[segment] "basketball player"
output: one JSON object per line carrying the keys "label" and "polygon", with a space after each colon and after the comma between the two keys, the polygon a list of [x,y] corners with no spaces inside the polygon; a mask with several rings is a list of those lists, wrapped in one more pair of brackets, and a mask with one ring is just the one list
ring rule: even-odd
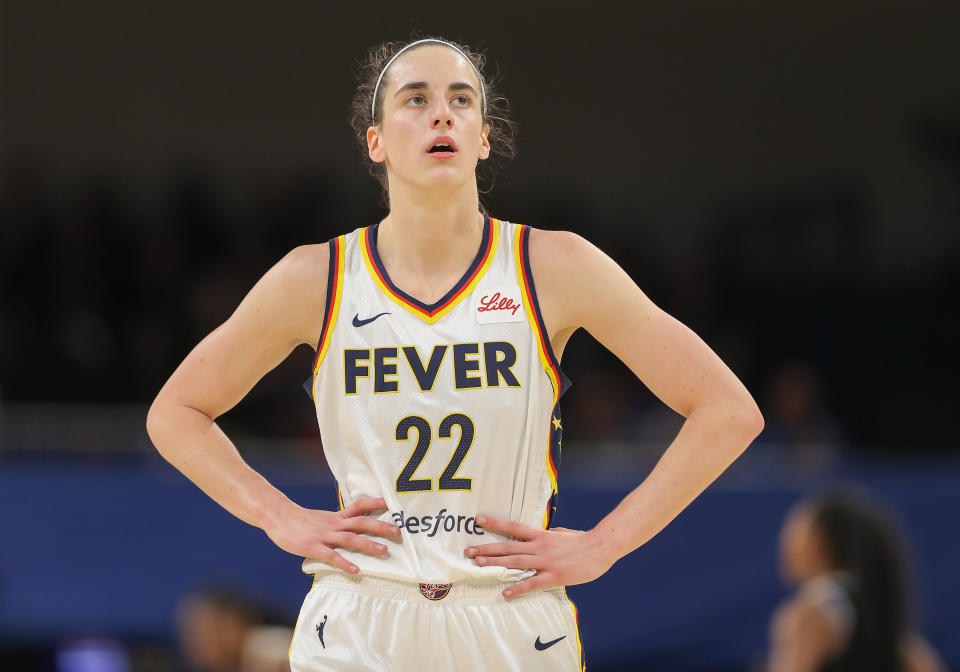
{"label": "basketball player", "polygon": [[[264,275],[228,320],[199,343],[160,390],[148,417],[148,431],[161,454],[232,514],[262,529],[280,547],[300,557],[315,581],[303,605],[290,649],[292,670],[580,670],[583,662],[575,611],[563,587],[593,580],[660,531],[740,454],[762,429],[762,418],[751,396],[731,371],[693,332],[654,305],[614,261],[575,233],[537,229],[488,216],[478,203],[477,165],[504,148],[503,101],[484,80],[482,58],[449,41],[431,39],[373,49],[357,97],[353,122],[376,174],[388,192],[389,214],[377,224],[354,229],[325,243],[296,247]],[[649,477],[590,531],[551,528],[562,426],[558,400],[570,384],[559,364],[570,334],[582,326],[621,359],[660,398],[687,420]],[[302,342],[318,350],[308,387],[316,410],[328,462],[339,486],[339,512],[301,509],[252,470],[214,421]],[[603,132],[620,132],[604,118]]]}
{"label": "basketball player", "polygon": [[829,492],[805,499],[793,507],[783,525],[780,541],[781,575],[798,590],[778,607],[770,627],[772,646],[766,672],[942,672],[946,669],[936,652],[917,630],[911,614],[912,601],[904,543],[893,516],[880,502],[860,491],[847,489]]}

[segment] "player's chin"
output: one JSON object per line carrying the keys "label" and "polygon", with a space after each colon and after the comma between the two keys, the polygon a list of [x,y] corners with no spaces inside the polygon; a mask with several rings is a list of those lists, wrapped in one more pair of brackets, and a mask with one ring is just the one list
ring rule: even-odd
{"label": "player's chin", "polygon": [[457,187],[462,185],[470,179],[475,179],[475,171],[469,170],[462,165],[458,165],[451,163],[442,163],[438,162],[434,165],[428,165],[423,175],[424,182],[429,185],[440,187]]}

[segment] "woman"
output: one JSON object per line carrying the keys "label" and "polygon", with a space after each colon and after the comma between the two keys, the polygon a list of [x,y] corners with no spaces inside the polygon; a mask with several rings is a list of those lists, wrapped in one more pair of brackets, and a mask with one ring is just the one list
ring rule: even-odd
{"label": "woman", "polygon": [[881,506],[868,497],[851,492],[837,492],[823,495],[800,503],[788,515],[781,534],[781,568],[785,579],[799,586],[797,592],[776,611],[771,628],[772,650],[768,672],[938,672],[944,669],[931,647],[911,629],[908,617],[908,588],[902,546],[891,517]]}
{"label": "woman", "polygon": [[[148,417],[148,431],[161,454],[232,514],[263,529],[278,546],[305,559],[304,570],[315,575],[291,644],[291,669],[575,670],[583,667],[575,613],[562,587],[594,580],[661,530],[721,473],[762,430],[762,416],[742,383],[694,333],[654,305],[615,262],[575,233],[534,229],[487,216],[478,203],[477,169],[493,153],[509,154],[509,123],[502,114],[504,101],[482,77],[483,60],[465,47],[443,40],[430,39],[372,49],[354,104],[353,126],[387,194],[389,213],[382,221],[319,244],[296,247],[264,275],[228,320],[196,346],[160,391]],[[568,338],[582,326],[621,359],[660,398],[687,420],[649,477],[591,531],[551,528],[562,425],[557,401],[570,383],[558,365]],[[302,342],[318,349],[310,387],[329,465],[339,484],[340,512],[301,509],[248,467],[214,421]]]}

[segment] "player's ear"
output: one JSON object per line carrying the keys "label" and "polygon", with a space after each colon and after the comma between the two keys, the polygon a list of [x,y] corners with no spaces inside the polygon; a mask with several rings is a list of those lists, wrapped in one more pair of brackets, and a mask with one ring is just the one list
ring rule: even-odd
{"label": "player's ear", "polygon": [[366,137],[368,148],[368,154],[371,160],[376,163],[384,162],[386,156],[381,141],[381,137],[379,128],[375,126],[370,126],[367,130]]}
{"label": "player's ear", "polygon": [[485,159],[489,157],[490,151],[490,145],[488,137],[490,129],[489,125],[485,124],[481,132],[481,147],[479,155],[479,159]]}

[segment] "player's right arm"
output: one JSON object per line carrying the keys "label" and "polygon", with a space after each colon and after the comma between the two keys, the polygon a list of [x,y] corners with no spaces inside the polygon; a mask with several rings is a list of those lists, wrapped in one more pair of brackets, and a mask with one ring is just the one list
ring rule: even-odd
{"label": "player's right arm", "polygon": [[231,316],[193,349],[165,383],[147,413],[147,432],[160,454],[213,499],[239,519],[262,529],[278,546],[296,555],[320,559],[345,571],[356,572],[357,568],[332,549],[340,547],[383,555],[387,547],[359,533],[398,538],[400,533],[396,526],[373,519],[365,514],[387,508],[382,498],[361,498],[339,513],[306,509],[292,502],[244,461],[231,441],[217,425],[215,419],[236,405],[266,373],[274,368],[300,343],[317,344],[322,326],[329,264],[329,243],[296,247],[275,265],[253,287]]}
{"label": "player's right arm", "polygon": [[932,645],[918,634],[908,636],[902,648],[907,672],[946,672],[947,668]]}
{"label": "player's right arm", "polygon": [[772,646],[767,668],[767,672],[815,672],[830,658],[838,653],[847,643],[848,633],[841,632],[820,605],[800,597],[780,606],[774,615],[770,629],[770,635]]}

